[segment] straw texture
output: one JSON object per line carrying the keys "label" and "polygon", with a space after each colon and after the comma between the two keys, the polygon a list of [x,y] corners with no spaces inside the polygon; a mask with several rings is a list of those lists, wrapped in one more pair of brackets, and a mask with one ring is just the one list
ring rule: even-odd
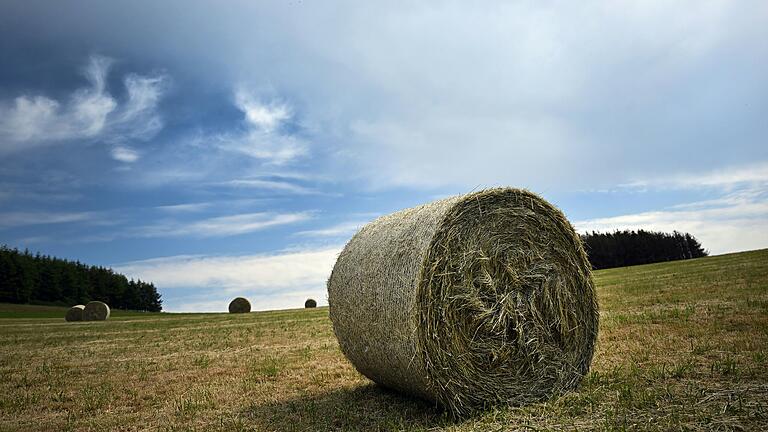
{"label": "straw texture", "polygon": [[65,316],[65,320],[69,322],[79,321],[83,321],[83,315],[84,305],[76,305],[68,309]]}
{"label": "straw texture", "polygon": [[246,299],[242,297],[237,297],[230,302],[228,309],[230,313],[249,313],[251,310],[251,306],[250,302]]}
{"label": "straw texture", "polygon": [[361,373],[381,385],[437,402],[457,416],[496,404],[518,405],[540,400],[576,386],[590,365],[598,329],[598,308],[588,261],[579,237],[561,212],[541,198],[526,190],[498,188],[457,196],[388,215],[371,222],[352,238],[339,256],[328,283],[330,315],[342,351]]}
{"label": "straw texture", "polygon": [[102,321],[108,319],[110,315],[110,309],[107,304],[99,301],[91,301],[86,304],[83,310],[82,319],[85,321]]}

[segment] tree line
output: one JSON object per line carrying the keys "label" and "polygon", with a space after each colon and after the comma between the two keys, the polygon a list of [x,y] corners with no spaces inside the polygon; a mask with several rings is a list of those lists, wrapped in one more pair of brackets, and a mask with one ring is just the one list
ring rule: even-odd
{"label": "tree line", "polygon": [[656,232],[641,230],[633,231],[625,230],[608,233],[591,232],[581,236],[591,264],[594,269],[602,269],[685,259],[697,258],[707,256],[707,252],[696,238],[690,234],[677,232],[670,233]]}
{"label": "tree line", "polygon": [[153,284],[137,280],[130,280],[124,275],[115,273],[112,269],[96,266],[89,266],[77,261],[70,261],[37,253],[33,255],[27,250],[23,251],[3,245],[0,249],[0,302],[13,303],[38,303],[68,305],[81,304],[94,300],[103,301],[113,308],[139,311],[158,312],[162,310],[161,296]]}

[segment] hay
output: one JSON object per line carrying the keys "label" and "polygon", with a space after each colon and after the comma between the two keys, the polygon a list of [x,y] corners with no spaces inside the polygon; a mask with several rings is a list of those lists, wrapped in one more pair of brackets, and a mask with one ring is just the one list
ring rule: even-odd
{"label": "hay", "polygon": [[251,310],[251,306],[250,302],[246,299],[242,297],[237,297],[230,302],[229,307],[229,313],[249,313]]}
{"label": "hay", "polygon": [[82,317],[83,321],[100,321],[107,320],[110,315],[110,309],[108,305],[102,302],[98,301],[91,301],[86,304],[83,310]]}
{"label": "hay", "polygon": [[81,321],[83,320],[83,309],[86,307],[83,305],[75,305],[68,309],[65,316],[65,320],[68,322]]}
{"label": "hay", "polygon": [[314,308],[317,306],[317,302],[313,299],[310,298],[305,301],[304,307],[307,308]]}
{"label": "hay", "polygon": [[590,367],[598,328],[598,308],[589,264],[578,235],[560,211],[535,194],[519,189],[499,188],[449,198],[384,216],[367,225],[351,239],[339,256],[328,283],[330,317],[342,350],[361,374],[386,387],[437,402],[457,416],[497,404],[521,405],[547,398],[576,386]]}

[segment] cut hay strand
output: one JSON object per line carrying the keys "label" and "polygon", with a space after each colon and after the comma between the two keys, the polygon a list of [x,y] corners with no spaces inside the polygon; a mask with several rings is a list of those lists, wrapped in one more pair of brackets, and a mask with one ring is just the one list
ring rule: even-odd
{"label": "cut hay strand", "polygon": [[317,302],[313,299],[310,298],[305,301],[304,307],[307,308],[314,308],[317,306]]}
{"label": "cut hay strand", "polygon": [[350,240],[337,260],[328,283],[330,317],[342,351],[361,373],[383,386],[435,401],[457,416],[496,404],[519,405],[538,401],[575,387],[590,367],[598,326],[598,308],[589,264],[578,235],[560,211],[535,194],[519,189],[499,188],[449,198],[384,216],[368,224]]}
{"label": "cut hay strand", "polygon": [[75,305],[68,309],[65,316],[65,320],[68,322],[83,321],[83,311],[85,307],[84,305]]}
{"label": "cut hay strand", "polygon": [[102,302],[98,301],[91,301],[86,304],[83,310],[82,317],[83,321],[100,321],[107,320],[110,315],[110,309],[108,305]]}
{"label": "cut hay strand", "polygon": [[249,313],[251,310],[251,306],[250,302],[246,299],[242,297],[237,297],[230,302],[228,310],[229,310],[229,313]]}

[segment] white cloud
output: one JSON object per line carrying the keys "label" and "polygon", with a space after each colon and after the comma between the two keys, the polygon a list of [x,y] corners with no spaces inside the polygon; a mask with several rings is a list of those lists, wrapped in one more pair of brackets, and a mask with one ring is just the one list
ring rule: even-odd
{"label": "white cloud", "polygon": [[242,132],[223,134],[205,138],[205,143],[210,143],[225,151],[240,153],[272,165],[283,165],[307,154],[307,143],[302,139],[290,133],[284,133],[279,130],[287,120],[291,120],[293,115],[289,106],[281,103],[275,103],[269,104],[260,102],[252,95],[244,89],[238,89],[235,93],[235,105],[244,115],[246,129]]}
{"label": "white cloud", "polygon": [[[301,306],[306,297],[314,297],[322,303],[325,299],[325,283],[341,250],[339,246],[325,248],[257,255],[231,256],[176,256],[131,262],[114,266],[115,270],[130,277],[152,281],[162,293],[163,289],[190,289],[189,295],[166,306],[168,310],[175,311],[225,310],[229,300],[236,295],[250,297],[255,309],[271,309]],[[194,289],[207,293],[204,298],[195,300]]]}
{"label": "white cloud", "polygon": [[595,231],[633,230],[642,229],[669,232],[676,230],[693,234],[710,253],[717,254],[763,248],[768,247],[768,197],[763,193],[747,192],[739,192],[717,199],[678,205],[666,210],[653,211],[580,221],[573,223],[579,232]]}
{"label": "white cloud", "polygon": [[290,109],[287,105],[278,103],[265,104],[255,99],[251,93],[243,89],[238,89],[235,93],[235,101],[236,105],[245,115],[246,121],[254,127],[265,132],[271,133],[276,129],[280,127],[283,122],[291,118],[292,114]]}
{"label": "white cloud", "polygon": [[216,217],[190,222],[180,222],[172,221],[143,227],[136,230],[136,234],[143,237],[169,237],[182,236],[205,237],[220,237],[237,235],[249,233],[272,227],[306,221],[311,218],[311,213],[307,212],[289,213],[278,213],[258,212]]}
{"label": "white cloud", "polygon": [[118,146],[112,149],[111,154],[112,158],[119,161],[127,163],[132,163],[137,161],[140,157],[138,153],[134,150],[130,148],[123,146]]}
{"label": "white cloud", "polygon": [[128,99],[122,104],[108,92],[106,83],[112,60],[101,56],[92,56],[82,72],[90,86],[75,90],[67,101],[63,103],[43,95],[22,95],[15,98],[12,103],[0,100],[0,152],[8,153],[56,143],[99,138],[109,141],[119,142],[131,139],[150,139],[163,125],[156,109],[164,88],[165,76],[145,77],[137,75],[128,75],[124,80]]}

